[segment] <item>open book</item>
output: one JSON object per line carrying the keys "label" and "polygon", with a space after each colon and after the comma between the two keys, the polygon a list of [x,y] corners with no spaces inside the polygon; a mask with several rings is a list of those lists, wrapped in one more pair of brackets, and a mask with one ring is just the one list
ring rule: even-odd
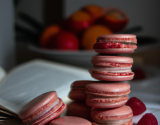
{"label": "open book", "polygon": [[[70,66],[53,62],[46,61],[42,60],[34,60],[29,62],[28,62],[17,67],[16,67],[6,75],[5,71],[1,69],[0,70],[0,79],[3,79],[0,83],[0,125],[21,125],[21,122],[17,119],[19,111],[21,110],[23,106],[27,104],[29,101],[45,92],[51,91],[55,90],[60,98],[62,98],[65,103],[68,101],[67,98],[70,88],[71,83],[75,81],[76,80],[96,80],[92,78],[88,72],[88,70]],[[160,121],[160,105],[158,104],[152,104],[146,103],[146,105],[149,110],[149,112],[153,113],[157,118],[159,123]],[[150,97],[150,99],[152,99],[152,95],[143,93],[137,93],[137,89],[136,85],[134,90],[134,85],[132,84],[133,85],[130,96],[135,96],[139,98]],[[158,84],[160,79],[157,79],[155,83],[151,82],[152,85],[157,85],[154,87],[158,87],[157,83],[158,81]],[[155,99],[150,101],[153,102],[156,100],[159,102],[159,99],[158,97]],[[10,117],[15,117],[15,119],[7,120]],[[137,118],[133,118],[133,122],[134,120],[137,124]],[[144,84],[142,84],[143,89],[144,88]],[[159,94],[156,95],[159,96]],[[136,93],[137,95],[134,94]]]}
{"label": "open book", "polygon": [[0,83],[0,120],[4,120],[8,118],[10,116],[14,117],[18,117],[18,113],[22,108],[25,105],[34,98],[38,96],[43,93],[50,91],[56,91],[58,96],[63,99],[67,97],[70,90],[70,86],[73,81],[78,80],[93,80],[93,79],[88,72],[88,70],[70,66],[53,62],[46,61],[42,60],[33,60],[33,61],[23,64],[15,68],[11,71],[4,77],[5,73],[4,70],[1,76],[0,74],[2,80]]}

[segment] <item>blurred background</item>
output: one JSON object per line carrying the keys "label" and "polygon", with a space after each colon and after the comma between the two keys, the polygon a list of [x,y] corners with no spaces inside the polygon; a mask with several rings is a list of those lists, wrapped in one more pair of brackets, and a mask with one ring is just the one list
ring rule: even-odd
{"label": "blurred background", "polygon": [[[134,53],[128,54],[119,54],[119,56],[128,56],[133,58],[134,62],[133,69],[135,76],[133,80],[128,82],[132,85],[131,89],[131,93],[130,97],[135,96],[146,102],[160,103],[159,89],[160,75],[160,14],[159,16],[160,8],[160,0],[136,0],[132,1],[126,0],[111,0],[113,1],[105,0],[0,0],[0,66],[8,72],[18,65],[34,59],[43,59],[55,62],[58,62],[82,68],[86,69],[85,71],[89,74],[87,71],[92,67],[91,62],[92,56],[96,54],[93,49],[93,45],[96,41],[96,39],[99,35],[112,34],[134,34],[137,36],[138,46]],[[47,77],[49,77],[55,80],[51,73]],[[20,74],[14,79],[21,79]],[[58,70],[52,70],[57,74]],[[78,75],[77,79],[81,79],[80,75]],[[30,77],[30,73],[25,72],[24,75],[28,73]],[[67,73],[68,74],[63,76],[71,75]],[[69,77],[76,78],[71,76]],[[47,78],[43,80],[47,80]]]}
{"label": "blurred background", "polygon": [[[159,14],[160,10],[159,5],[160,5],[160,1],[156,0],[151,1],[149,0],[140,0],[129,1],[125,0],[121,1],[115,0],[110,1],[98,0],[83,0],[79,1],[71,0],[24,0],[4,1],[0,0],[1,5],[0,10],[1,21],[0,24],[1,28],[0,33],[1,44],[0,55],[0,64],[4,69],[9,70],[16,65],[20,64],[27,61],[37,58],[41,58],[77,66],[89,69],[91,66],[90,60],[92,56],[96,54],[92,49],[92,47],[96,40],[95,39],[97,36],[106,34],[125,33],[133,34],[137,35],[138,43],[138,48],[134,54],[127,54],[124,56],[130,56],[134,58],[135,65],[151,65],[155,67],[160,67],[160,57],[159,53],[160,41],[159,42],[160,36],[160,25],[159,27],[160,18]],[[66,42],[66,39],[72,43]],[[57,43],[56,41],[62,41]],[[109,18],[109,21],[106,19]]]}

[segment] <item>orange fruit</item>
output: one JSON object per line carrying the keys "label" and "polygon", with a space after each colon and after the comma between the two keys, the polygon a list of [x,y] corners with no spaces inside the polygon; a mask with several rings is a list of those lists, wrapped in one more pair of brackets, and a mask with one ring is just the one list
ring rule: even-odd
{"label": "orange fruit", "polygon": [[85,11],[91,15],[94,19],[98,19],[100,17],[104,14],[104,9],[101,7],[97,5],[87,5],[81,9],[84,11]]}
{"label": "orange fruit", "polygon": [[50,38],[54,36],[61,30],[60,26],[56,25],[52,25],[48,27],[42,32],[40,39],[40,47],[44,48],[48,48],[48,44],[50,43]]}
{"label": "orange fruit", "polygon": [[96,38],[101,35],[113,34],[112,33],[112,31],[108,28],[106,26],[100,25],[96,24],[98,25],[94,25],[90,27],[86,30],[82,36],[81,41],[81,45],[83,49],[87,49],[92,50],[93,48],[93,46],[96,42]]}

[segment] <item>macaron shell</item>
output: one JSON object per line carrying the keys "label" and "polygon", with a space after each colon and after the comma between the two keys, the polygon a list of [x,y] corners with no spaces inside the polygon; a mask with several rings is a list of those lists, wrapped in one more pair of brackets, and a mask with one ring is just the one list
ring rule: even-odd
{"label": "macaron shell", "polygon": [[[100,123],[93,122],[93,124],[91,125],[114,125],[116,124],[112,124]],[[133,123],[132,118],[130,121],[124,124],[117,124],[120,125],[133,125]]]}
{"label": "macaron shell", "polygon": [[97,81],[87,80],[79,80],[74,82],[71,84],[71,89],[76,87],[77,89],[78,87],[83,88],[84,86],[84,89],[87,84],[98,82]]}
{"label": "macaron shell", "polygon": [[92,77],[98,80],[103,81],[121,81],[132,80],[134,76],[134,73],[133,75],[125,76],[113,76],[102,74],[95,73],[90,70],[91,71],[89,71]]}
{"label": "macaron shell", "polygon": [[126,83],[102,83],[98,82],[100,83],[95,83],[87,85],[86,88],[85,92],[88,94],[93,95],[102,96],[106,97],[107,96],[121,96],[126,95],[130,93],[130,84]]}
{"label": "macaron shell", "polygon": [[[114,40],[118,41],[123,42],[121,41],[125,42],[129,42],[128,40],[128,38],[132,39],[130,42],[135,43],[137,43],[136,36],[137,35],[129,34],[114,34],[110,35],[102,35],[96,38],[98,39],[96,40],[101,39],[107,39],[105,40],[106,42],[109,38],[109,41],[113,40],[116,41]],[[125,39],[122,39],[123,38]],[[120,40],[119,41],[119,39],[120,39]],[[103,41],[102,40],[102,42],[103,42]]]}
{"label": "macaron shell", "polygon": [[101,121],[110,120],[118,120],[131,118],[133,116],[132,109],[128,106],[125,105],[118,108],[110,109],[101,109],[93,108],[91,111],[91,116],[93,120],[97,122]]}
{"label": "macaron shell", "polygon": [[85,91],[85,86],[88,84],[92,83],[96,83],[99,81],[85,80],[80,80],[73,82],[71,85],[71,89],[68,96],[71,100],[78,101],[85,101],[86,96]]}
{"label": "macaron shell", "polygon": [[[91,60],[92,64],[95,65],[96,65],[101,62],[104,63],[102,62],[106,62],[121,63],[128,63],[132,64],[133,62],[133,58],[128,57],[116,56],[110,56],[96,55],[97,56],[93,56]],[[102,64],[101,66],[103,66]]]}
{"label": "macaron shell", "polygon": [[80,101],[85,101],[86,95],[84,91],[86,90],[84,88],[83,91],[81,91],[71,90],[68,96],[71,100]]}
{"label": "macaron shell", "polygon": [[30,125],[43,125],[56,118],[62,114],[62,113],[66,108],[67,107],[66,104],[64,104],[62,100],[59,98],[60,100],[59,105],[58,105],[53,108],[47,113],[42,117],[41,118],[37,120],[32,124]]}
{"label": "macaron shell", "polygon": [[80,102],[74,101],[70,103],[67,105],[67,115],[70,116],[75,116],[79,117],[84,118],[90,121],[92,120],[90,115],[91,109],[92,108],[85,103],[86,102]]}
{"label": "macaron shell", "polygon": [[95,97],[91,98],[87,98],[86,100],[86,104],[92,107],[97,108],[115,108],[119,107],[123,105],[125,105],[126,101],[127,103],[128,97],[127,96],[123,97],[125,96],[121,96],[119,97],[115,97],[101,98],[103,97],[97,98],[99,97],[95,98],[97,97],[93,98]]}
{"label": "macaron shell", "polygon": [[136,49],[130,48],[113,48],[109,49],[94,49],[96,53],[103,54],[121,54],[130,53],[134,53],[134,50]]}
{"label": "macaron shell", "polygon": [[94,49],[97,53],[104,54],[118,54],[129,53],[133,53],[134,51],[137,47],[136,45],[135,45],[129,48],[105,48],[107,49],[101,48],[103,47],[97,48],[96,45],[99,43],[113,42],[122,43],[134,43],[136,44],[137,42],[136,36],[131,34],[114,34],[110,35],[103,35],[98,37],[97,39],[97,43],[93,45],[95,46],[94,48]]}
{"label": "macaron shell", "polygon": [[91,125],[93,124],[89,121],[85,119],[78,117],[69,116],[65,116],[60,118],[59,118],[52,121],[51,121],[49,125]]}
{"label": "macaron shell", "polygon": [[30,120],[30,117],[33,118],[35,117],[48,107],[54,103],[57,99],[57,93],[54,91],[50,91],[52,92],[48,92],[41,95],[37,97],[31,101],[20,111],[19,116],[23,121],[24,122],[29,118]]}

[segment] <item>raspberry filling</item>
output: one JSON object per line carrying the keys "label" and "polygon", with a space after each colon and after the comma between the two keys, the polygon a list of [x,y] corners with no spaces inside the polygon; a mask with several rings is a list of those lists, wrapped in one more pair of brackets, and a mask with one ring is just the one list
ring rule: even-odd
{"label": "raspberry filling", "polygon": [[103,74],[113,76],[127,76],[134,75],[134,73],[132,72],[123,72],[117,73],[113,72],[115,73],[111,72],[103,72],[92,70],[93,73]]}
{"label": "raspberry filling", "polygon": [[129,48],[136,49],[137,47],[138,46],[133,43],[128,43],[114,42],[109,42],[101,43],[103,42],[98,42],[92,46],[94,47],[92,48],[97,49],[102,49],[115,48]]}
{"label": "raspberry filling", "polygon": [[[105,66],[113,66],[113,67],[132,67],[132,64],[129,63],[114,63],[114,62],[102,62],[102,63],[97,64],[97,66],[105,65]],[[95,65],[96,65],[96,64]]]}

